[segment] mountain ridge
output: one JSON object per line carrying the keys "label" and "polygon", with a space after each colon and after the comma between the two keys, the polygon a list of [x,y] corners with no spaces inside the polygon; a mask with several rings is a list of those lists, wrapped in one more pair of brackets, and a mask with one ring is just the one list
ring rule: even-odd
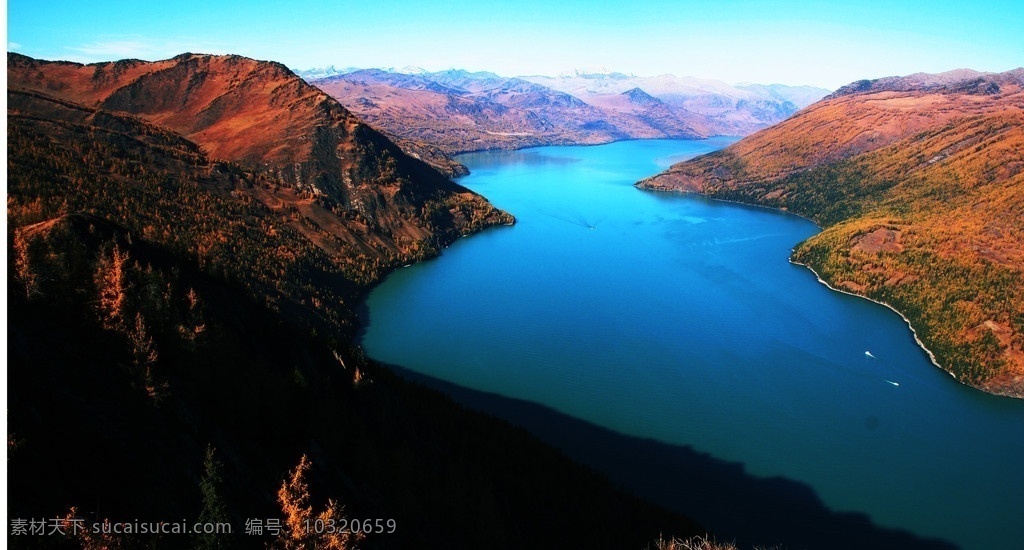
{"label": "mountain ridge", "polygon": [[860,80],[841,87],[825,98],[829,99],[851,94],[884,91],[952,91],[953,86],[958,91],[981,94],[998,94],[1000,84],[1024,84],[1024,66],[1007,71],[998,73],[976,71],[971,69],[956,69],[940,73],[916,73],[905,76],[892,76],[869,80]]}

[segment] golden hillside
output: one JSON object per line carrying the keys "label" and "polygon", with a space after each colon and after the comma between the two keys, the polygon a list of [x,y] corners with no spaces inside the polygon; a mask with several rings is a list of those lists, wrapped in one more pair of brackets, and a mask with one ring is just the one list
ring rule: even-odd
{"label": "golden hillside", "polygon": [[965,79],[940,78],[890,79],[852,84],[780,124],[749,137],[724,150],[682,163],[637,184],[642,188],[699,192],[718,198],[755,203],[791,211],[817,221],[825,230],[795,248],[793,260],[810,266],[831,286],[890,304],[906,316],[937,363],[963,382],[994,393],[1024,397],[1024,70],[993,75],[965,74]]}
{"label": "golden hillside", "polygon": [[[55,130],[43,128],[54,121],[83,126],[78,131],[120,120],[109,130],[132,136],[139,132],[132,121],[139,119],[198,145],[196,153],[212,164],[227,160],[246,174],[240,180],[237,176],[217,191],[246,202],[254,200],[271,211],[276,218],[323,251],[361,283],[374,282],[386,269],[432,255],[457,237],[499,223],[512,223],[512,217],[493,208],[484,198],[452,182],[420,160],[407,156],[394,144],[362,122],[325,93],[301,80],[282,65],[240,57],[185,54],[158,62],[127,60],[86,65],[38,60],[16,54],[8,54],[8,114],[12,121],[45,135]],[[37,198],[12,187],[9,209],[16,216],[24,204]],[[52,217],[67,213],[47,203],[43,213]],[[210,167],[202,177],[217,180]],[[141,169],[130,177],[143,178],[146,169]]]}

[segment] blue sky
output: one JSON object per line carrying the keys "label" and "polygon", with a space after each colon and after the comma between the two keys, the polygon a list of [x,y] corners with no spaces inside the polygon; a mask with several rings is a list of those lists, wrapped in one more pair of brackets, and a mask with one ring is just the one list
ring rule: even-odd
{"label": "blue sky", "polygon": [[1001,72],[1024,64],[1024,9],[1018,1],[977,3],[932,1],[912,2],[862,0],[855,2],[727,1],[653,1],[630,5],[622,0],[521,0],[517,2],[401,1],[374,0],[323,2],[308,0],[274,3],[204,0],[179,0],[172,2],[53,0],[10,0],[8,6],[8,49],[39,58],[91,62],[133,57],[150,60],[167,58],[182,52],[229,53],[279,61],[296,70],[324,66],[456,68],[493,71],[503,75],[554,74],[580,69],[602,68],[645,76],[668,73],[737,82],[810,84],[833,88],[857,79],[962,68]]}

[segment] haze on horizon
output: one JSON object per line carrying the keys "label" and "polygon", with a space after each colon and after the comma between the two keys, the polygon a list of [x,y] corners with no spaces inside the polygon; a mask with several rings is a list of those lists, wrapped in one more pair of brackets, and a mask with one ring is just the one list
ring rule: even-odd
{"label": "haze on horizon", "polygon": [[93,2],[10,0],[8,7],[8,50],[39,58],[91,62],[130,58],[161,60],[183,52],[236,54],[281,62],[295,70],[332,65],[340,67],[420,67],[433,71],[454,68],[491,71],[503,75],[556,75],[578,69],[600,68],[642,76],[666,74],[742,82],[812,85],[833,89],[857,79],[966,68],[997,72],[1024,65],[1024,43],[1018,31],[1024,27],[1024,12],[1012,1],[977,3],[918,1],[894,3],[872,0],[811,5],[796,0],[707,2],[658,0],[628,6],[623,2],[571,0],[559,2],[528,0],[516,3],[476,2],[468,0],[324,3],[313,0],[258,4],[237,1],[211,2],[194,0],[154,3],[108,0]]}

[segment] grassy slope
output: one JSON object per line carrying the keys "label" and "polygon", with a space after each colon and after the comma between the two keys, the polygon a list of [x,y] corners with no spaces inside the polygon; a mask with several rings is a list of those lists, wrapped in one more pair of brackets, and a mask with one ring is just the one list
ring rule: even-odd
{"label": "grassy slope", "polygon": [[722,151],[679,164],[639,185],[646,188],[701,192],[719,198],[755,203],[784,209],[812,218],[825,230],[798,246],[792,258],[813,268],[829,285],[891,304],[910,320],[919,337],[941,366],[963,382],[994,393],[1024,397],[1024,167],[1024,94],[1019,83],[1003,83],[997,95],[948,91],[879,91],[835,97],[815,104],[782,123],[747,138]]}

